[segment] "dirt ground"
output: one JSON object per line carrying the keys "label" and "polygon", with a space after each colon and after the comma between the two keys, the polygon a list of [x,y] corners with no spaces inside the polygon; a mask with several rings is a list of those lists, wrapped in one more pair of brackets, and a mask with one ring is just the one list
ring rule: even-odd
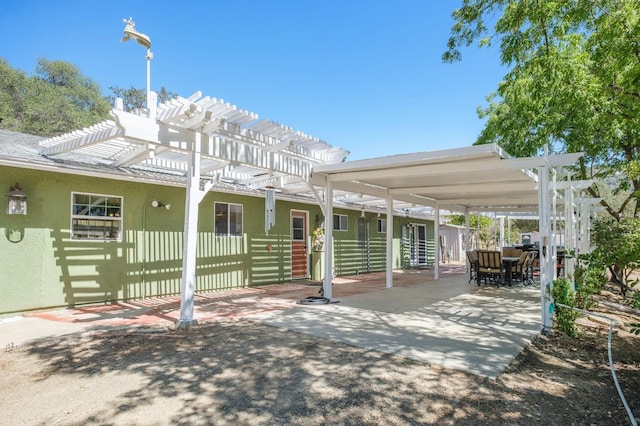
{"label": "dirt ground", "polygon": [[[6,347],[0,355],[0,425],[163,425],[167,424],[204,425],[323,425],[521,424],[554,425],[620,425],[631,424],[611,377],[607,352],[607,324],[587,318],[580,319],[582,335],[578,340],[557,334],[551,337],[538,336],[496,381],[480,377],[241,320],[208,323],[188,330],[134,329],[88,333],[63,340],[45,340],[18,348]],[[606,291],[599,299],[597,310],[617,319],[612,346],[616,374],[633,414],[640,418],[640,337],[629,333],[628,323],[640,322],[640,311],[629,308],[615,291]]]}

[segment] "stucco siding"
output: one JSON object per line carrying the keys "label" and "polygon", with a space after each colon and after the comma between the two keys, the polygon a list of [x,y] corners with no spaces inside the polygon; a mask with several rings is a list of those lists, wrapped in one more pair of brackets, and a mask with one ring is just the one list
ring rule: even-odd
{"label": "stucco siding", "polygon": [[[59,306],[66,306],[178,294],[181,290],[185,196],[184,188],[153,184],[0,166],[0,188],[8,188],[18,181],[28,197],[28,212],[26,216],[6,215],[6,204],[0,211],[0,314]],[[196,280],[196,291],[212,291],[291,281],[291,248],[290,211],[295,210],[308,212],[308,236],[322,221],[322,211],[318,205],[280,200],[276,201],[276,223],[266,234],[264,229],[265,201],[263,196],[251,196],[222,192],[210,192],[204,198],[199,207]],[[377,215],[370,214],[358,224],[361,212],[336,209],[335,214],[348,215],[348,231],[334,231],[334,274],[347,275],[386,270],[386,234],[377,232]],[[73,192],[122,197],[122,233],[119,241],[90,241],[71,238],[71,204]],[[242,236],[219,236],[214,233],[215,202],[243,205]],[[394,267],[403,267],[400,219],[394,227]],[[171,205],[170,209],[151,206],[154,200]]]}

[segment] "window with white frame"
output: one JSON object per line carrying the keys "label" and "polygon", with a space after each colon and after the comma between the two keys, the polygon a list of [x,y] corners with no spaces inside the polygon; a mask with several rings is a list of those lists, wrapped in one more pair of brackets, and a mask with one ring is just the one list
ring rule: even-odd
{"label": "window with white frame", "polygon": [[216,235],[221,236],[242,236],[243,212],[243,206],[239,204],[221,203],[215,202],[215,212],[214,227]]}
{"label": "window with white frame", "polygon": [[380,233],[386,233],[386,225],[387,227],[386,219],[378,218],[377,221],[377,232]]}
{"label": "window with white frame", "polygon": [[346,215],[334,214],[333,217],[333,229],[335,230],[344,231],[348,230],[348,216]]}
{"label": "window with white frame", "polygon": [[117,196],[82,193],[72,193],[71,226],[71,239],[77,239],[101,241],[121,240],[122,230],[122,213],[123,197]]}

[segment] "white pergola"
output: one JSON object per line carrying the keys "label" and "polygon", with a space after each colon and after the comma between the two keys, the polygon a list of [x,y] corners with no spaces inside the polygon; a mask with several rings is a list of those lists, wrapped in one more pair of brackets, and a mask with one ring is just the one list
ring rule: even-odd
{"label": "white pergola", "polygon": [[116,107],[111,113],[113,120],[107,120],[91,127],[41,141],[41,155],[62,160],[79,161],[83,158],[115,168],[132,170],[136,173],[155,176],[158,181],[180,182],[186,186],[186,194],[180,318],[177,326],[188,326],[197,322],[193,316],[196,260],[197,224],[199,204],[207,193],[217,185],[230,185],[247,190],[263,190],[268,187],[290,196],[308,192],[320,203],[319,193],[309,182],[312,168],[319,164],[331,164],[343,162],[348,154],[346,150],[332,146],[321,140],[272,121],[259,119],[257,115],[215,98],[203,97],[199,92],[188,98],[177,98],[141,111],[128,112]]}
{"label": "white pergola", "polygon": [[[187,98],[177,98],[147,109],[130,113],[117,108],[112,111],[112,118],[89,128],[41,141],[41,155],[61,160],[78,161],[83,158],[114,168],[135,171],[132,181],[144,174],[146,180],[171,181],[186,187],[182,285],[179,326],[187,326],[198,322],[193,318],[198,208],[207,192],[222,185],[257,191],[275,187],[279,197],[300,197],[317,202],[324,212],[326,231],[324,289],[326,296],[331,297],[333,205],[387,213],[387,286],[392,287],[393,214],[400,211],[422,218],[434,216],[437,225],[440,210],[459,211],[468,216],[471,211],[539,211],[542,232],[549,220],[549,173],[555,167],[573,164],[582,154],[570,154],[529,158],[512,158],[496,145],[489,145],[401,155],[349,162],[344,162],[349,152],[323,141],[238,108],[223,101],[197,93]],[[553,265],[549,263],[547,269],[545,281],[553,277]],[[545,315],[545,291],[543,286],[543,326],[548,322]],[[439,226],[434,226],[437,246]],[[439,273],[436,261],[435,276]]]}

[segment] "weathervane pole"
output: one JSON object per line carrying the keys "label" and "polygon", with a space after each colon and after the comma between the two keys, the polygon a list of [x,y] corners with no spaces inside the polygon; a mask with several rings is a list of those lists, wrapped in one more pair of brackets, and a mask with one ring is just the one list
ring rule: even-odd
{"label": "weathervane pole", "polygon": [[150,49],[151,43],[149,36],[148,36],[135,30],[135,23],[131,17],[128,20],[123,18],[123,23],[125,23],[124,35],[121,41],[124,42],[130,39],[134,39],[137,43],[146,48],[146,59],[147,63],[146,80],[146,98],[147,108],[151,111],[154,103],[152,99],[150,85],[150,69],[151,59],[153,59],[153,54]]}

